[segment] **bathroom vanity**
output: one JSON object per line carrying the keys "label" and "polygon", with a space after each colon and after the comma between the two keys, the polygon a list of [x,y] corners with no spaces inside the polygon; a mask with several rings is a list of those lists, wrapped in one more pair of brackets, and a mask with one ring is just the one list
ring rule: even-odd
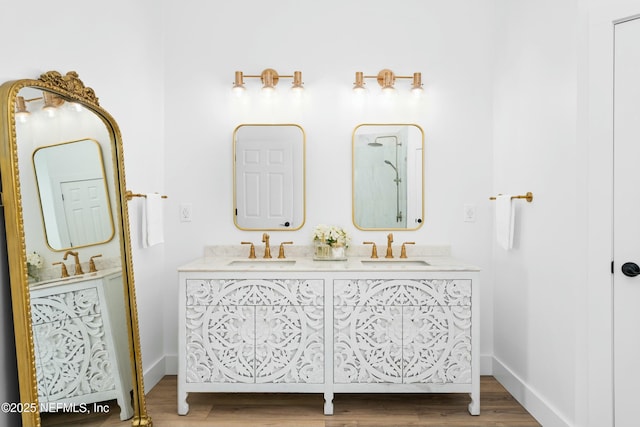
{"label": "bathroom vanity", "polygon": [[324,414],[333,414],[334,393],[470,393],[471,399],[468,409],[473,416],[479,414],[479,292],[478,269],[450,257],[448,251],[416,247],[408,259],[371,259],[366,256],[351,256],[345,261],[315,261],[304,248],[295,248],[286,259],[247,259],[245,250],[208,248],[204,257],[179,268],[179,340],[178,413],[183,415],[189,412],[188,394],[195,392],[281,392],[322,393],[325,399]]}
{"label": "bathroom vanity", "polygon": [[70,277],[45,281],[30,285],[31,307],[39,403],[42,412],[49,407],[54,411],[59,410],[59,404],[86,404],[116,399],[120,408],[120,419],[125,420],[133,416],[130,394],[132,381],[132,374],[129,368],[129,345],[125,325],[126,318],[123,308],[123,285],[121,268],[117,268]]}

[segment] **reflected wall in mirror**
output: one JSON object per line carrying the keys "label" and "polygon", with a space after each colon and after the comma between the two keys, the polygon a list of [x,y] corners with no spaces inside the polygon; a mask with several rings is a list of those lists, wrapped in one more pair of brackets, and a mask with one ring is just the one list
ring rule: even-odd
{"label": "reflected wall in mirror", "polygon": [[[152,426],[152,421],[146,413],[131,253],[121,137],[116,122],[99,104],[92,89],[86,87],[73,71],[64,76],[56,72],[49,72],[34,80],[11,81],[0,86],[0,161],[16,346],[21,401],[35,410],[22,412],[23,426],[72,424],[87,417],[94,421],[106,410],[137,426]],[[85,227],[94,230],[94,236],[83,237]],[[62,200],[77,203],[66,209]],[[59,407],[74,408],[60,412]]]}
{"label": "reflected wall in mirror", "polygon": [[245,124],[237,127],[233,134],[234,176],[234,224],[242,230],[299,230],[305,222],[305,136],[303,128],[294,124]]}
{"label": "reflected wall in mirror", "polygon": [[98,244],[108,242],[114,235],[113,219],[108,195],[101,149],[98,141],[91,139],[84,139],[50,146],[40,147],[34,151],[33,160],[47,244],[54,250],[61,250]]}
{"label": "reflected wall in mirror", "polygon": [[352,139],[352,209],[353,223],[357,228],[365,230],[418,229],[424,221],[424,202],[423,198],[424,172],[423,162],[424,134],[422,128],[414,124],[361,124],[354,129]]}

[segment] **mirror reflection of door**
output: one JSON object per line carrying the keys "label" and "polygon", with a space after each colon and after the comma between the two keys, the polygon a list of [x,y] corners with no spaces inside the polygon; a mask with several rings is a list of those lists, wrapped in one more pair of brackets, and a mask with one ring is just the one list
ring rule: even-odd
{"label": "mirror reflection of door", "polygon": [[305,139],[303,129],[296,125],[241,125],[236,128],[234,135],[234,222],[238,228],[249,230],[297,230],[303,225],[305,216],[304,195],[304,167]]}
{"label": "mirror reflection of door", "polygon": [[421,129],[414,125],[360,125],[354,130],[353,141],[353,224],[362,229],[413,229],[419,227],[423,220],[423,139]]}
{"label": "mirror reflection of door", "polygon": [[271,141],[267,143],[261,140],[247,140],[237,145],[236,157],[236,174],[237,184],[243,197],[237,200],[237,222],[249,228],[258,228],[263,227],[274,228],[293,220],[293,148],[290,141]]}
{"label": "mirror reflection of door", "polygon": [[61,182],[60,185],[69,241],[64,243],[68,243],[69,247],[76,246],[84,246],[89,244],[108,240],[113,232],[108,214],[109,210],[108,202],[103,178]]}

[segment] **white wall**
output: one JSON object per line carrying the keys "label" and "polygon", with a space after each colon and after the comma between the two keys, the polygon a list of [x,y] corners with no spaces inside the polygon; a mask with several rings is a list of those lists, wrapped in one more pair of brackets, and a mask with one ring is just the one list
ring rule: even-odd
{"label": "white wall", "polygon": [[516,202],[516,240],[514,249],[509,252],[494,244],[493,254],[494,278],[494,373],[544,426],[571,425],[575,417],[577,342],[582,326],[578,321],[583,301],[579,296],[586,279],[585,267],[586,243],[583,231],[586,226],[586,213],[579,208],[583,180],[584,142],[577,139],[578,101],[579,7],[578,0],[502,1],[498,1],[494,105],[493,187],[495,192],[519,194],[529,191],[534,193],[534,203]]}
{"label": "white wall", "polygon": [[[251,0],[242,3],[187,0],[182,2],[167,1],[164,27],[166,44],[166,190],[168,194],[166,222],[166,260],[162,287],[165,298],[165,352],[174,358],[177,351],[177,267],[203,254],[204,245],[237,244],[243,240],[260,242],[260,232],[243,232],[234,227],[232,213],[232,131],[239,123],[298,123],[305,129],[307,137],[307,219],[301,231],[272,233],[271,241],[293,240],[298,245],[311,244],[311,229],[319,223],[343,225],[353,231],[355,245],[372,239],[384,244],[386,233],[357,231],[351,221],[351,132],[360,123],[409,122],[422,126],[426,135],[426,224],[417,232],[395,232],[395,242],[414,240],[420,244],[451,244],[455,255],[482,267],[482,354],[492,353],[492,311],[490,261],[491,202],[492,72],[492,44],[493,1],[454,0],[450,1],[403,0],[398,2],[329,0],[322,3],[278,0],[267,2]],[[395,106],[383,105],[374,97],[368,104],[356,106],[351,88],[357,71],[373,74],[386,67],[403,76],[421,70],[426,87],[423,103],[415,105],[399,95]],[[291,81],[283,78],[278,86],[279,98],[272,106],[259,97],[259,79],[246,79],[249,97],[240,102],[232,96],[231,87],[236,69],[255,75],[270,66],[283,75],[301,69],[306,88],[303,102],[294,105],[286,93]],[[193,222],[179,223],[178,210],[180,202],[193,204]],[[463,204],[476,204],[477,222],[463,223]],[[366,82],[372,93],[380,91],[374,79]],[[407,93],[409,82],[401,79],[396,86]]]}
{"label": "white wall", "polygon": [[[137,192],[163,191],[163,160],[164,148],[162,96],[161,16],[153,0],[93,2],[89,8],[84,0],[69,0],[62,8],[60,4],[45,1],[27,2],[3,2],[0,24],[3,36],[3,57],[0,67],[0,81],[39,77],[41,73],[51,70],[64,72],[75,70],[86,85],[94,89],[103,107],[112,114],[118,123],[123,136],[128,187]],[[141,251],[138,237],[133,234],[133,246],[140,327],[144,365],[148,366],[163,356],[161,324],[163,320],[162,295],[158,290],[162,274],[163,248]],[[136,233],[137,202],[132,202],[130,208],[132,219],[132,233]],[[0,328],[7,337],[12,327],[3,316]],[[0,353],[0,362],[11,363],[12,351]],[[10,304],[3,292],[0,303],[5,311]],[[8,287],[8,279],[1,284]]]}

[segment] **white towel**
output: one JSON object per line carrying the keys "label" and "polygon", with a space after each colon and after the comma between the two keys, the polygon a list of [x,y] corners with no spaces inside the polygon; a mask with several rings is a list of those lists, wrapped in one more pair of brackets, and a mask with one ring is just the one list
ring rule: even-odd
{"label": "white towel", "polygon": [[511,195],[500,195],[496,197],[496,207],[495,211],[496,217],[495,216],[496,237],[499,245],[506,250],[513,249],[514,221],[515,223],[514,206]]}
{"label": "white towel", "polygon": [[142,221],[142,243],[144,248],[150,247],[157,244],[164,242],[163,223],[162,196],[154,193],[152,194],[146,194],[146,196],[143,204]]}

